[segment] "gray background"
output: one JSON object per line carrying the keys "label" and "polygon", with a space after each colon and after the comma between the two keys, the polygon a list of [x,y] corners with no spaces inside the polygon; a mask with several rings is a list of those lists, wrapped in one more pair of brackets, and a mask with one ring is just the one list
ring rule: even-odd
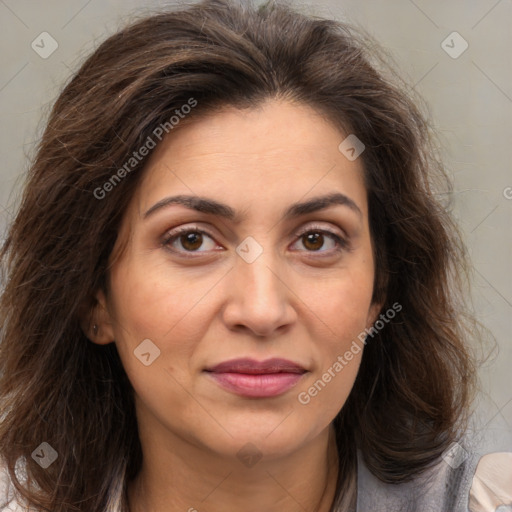
{"label": "gray background", "polygon": [[[455,184],[455,213],[465,236],[474,268],[474,302],[479,319],[491,330],[500,348],[480,371],[482,390],[477,409],[478,427],[485,430],[485,449],[512,450],[512,344],[509,337],[512,327],[512,280],[510,263],[512,254],[512,56],[512,0],[413,0],[318,0],[304,9],[319,15],[347,20],[361,25],[391,52],[404,77],[428,102],[434,124],[443,139],[443,157]],[[0,180],[0,226],[3,233],[17,203],[29,156],[33,154],[48,111],[63,84],[88,53],[129,19],[170,2],[126,0],[45,0],[0,0],[1,73],[0,78],[0,147],[1,163]],[[30,45],[43,32],[48,32],[58,43],[57,51],[44,60]],[[451,58],[441,44],[454,30],[470,45],[458,58]],[[460,41],[448,39],[445,44],[453,46],[452,52],[461,48]]]}

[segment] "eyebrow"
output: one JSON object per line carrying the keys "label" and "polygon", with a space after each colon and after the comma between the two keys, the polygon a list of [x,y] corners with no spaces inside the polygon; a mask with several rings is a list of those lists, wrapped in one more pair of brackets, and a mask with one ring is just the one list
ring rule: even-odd
{"label": "eyebrow", "polygon": [[[241,221],[240,216],[232,207],[209,198],[190,195],[178,195],[164,198],[156,203],[144,213],[143,218],[146,219],[159,210],[173,204],[179,204],[193,210],[203,213],[216,215],[235,222]],[[355,202],[346,195],[339,193],[334,193],[316,197],[309,200],[292,204],[286,211],[283,216],[282,220],[286,220],[311,213],[320,211],[336,205],[346,206],[361,218],[363,217],[362,212]]]}

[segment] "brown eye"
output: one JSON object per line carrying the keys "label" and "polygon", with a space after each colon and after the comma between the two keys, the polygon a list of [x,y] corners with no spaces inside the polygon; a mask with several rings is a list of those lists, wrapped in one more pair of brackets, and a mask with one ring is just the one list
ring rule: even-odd
{"label": "brown eye", "polygon": [[330,231],[322,229],[308,229],[310,230],[296,234],[299,238],[298,242],[302,242],[301,245],[305,248],[307,252],[330,253],[342,250],[348,248],[348,243],[345,239]]}
{"label": "brown eye", "polygon": [[303,236],[304,241],[303,244],[307,249],[314,251],[321,249],[324,243],[324,237],[322,233],[315,232],[311,232]]}
{"label": "brown eye", "polygon": [[180,236],[179,239],[183,248],[187,250],[194,251],[198,249],[202,245],[203,241],[203,237],[201,233],[193,232],[189,232],[191,233],[185,234]]}
{"label": "brown eye", "polygon": [[186,228],[182,228],[169,232],[162,242],[164,246],[175,252],[187,253],[195,252],[200,253],[207,252],[213,249],[217,246],[211,235],[200,229]]}

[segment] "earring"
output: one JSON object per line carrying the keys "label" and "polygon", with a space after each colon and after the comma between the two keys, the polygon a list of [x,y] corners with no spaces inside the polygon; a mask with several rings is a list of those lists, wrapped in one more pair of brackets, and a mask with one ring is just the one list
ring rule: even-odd
{"label": "earring", "polygon": [[94,324],[93,327],[93,331],[94,335],[97,335],[98,331],[98,327],[97,324]]}

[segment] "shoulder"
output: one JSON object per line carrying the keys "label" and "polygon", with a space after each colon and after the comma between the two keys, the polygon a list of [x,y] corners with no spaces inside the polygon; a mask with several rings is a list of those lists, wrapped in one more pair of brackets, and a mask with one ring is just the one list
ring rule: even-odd
{"label": "shoulder", "polygon": [[512,505],[512,452],[498,452],[487,454],[481,457],[478,464],[472,480],[472,485],[470,490],[469,507],[469,512],[494,512],[500,505]]}
{"label": "shoulder", "polygon": [[0,466],[0,512],[14,512],[23,511],[19,503],[17,503],[13,496],[11,480],[4,466]]}
{"label": "shoulder", "polygon": [[[23,500],[18,496],[8,470],[3,460],[0,457],[0,512],[26,512],[29,510],[35,512],[33,508],[27,506]],[[124,470],[126,470],[125,461],[121,462],[121,470],[123,471],[115,481],[105,507],[105,512],[121,512],[123,509]],[[23,461],[19,460],[15,469],[16,476],[21,483],[26,483],[27,477]]]}
{"label": "shoulder", "polygon": [[359,453],[358,458],[358,510],[377,510],[413,512],[439,511],[462,512],[495,512],[500,505],[512,505],[512,452],[489,453],[484,455],[468,451],[456,442],[436,464],[411,481],[400,484],[385,484],[368,471]]}
{"label": "shoulder", "polygon": [[[24,512],[27,510],[27,506],[22,506],[22,503],[16,498],[14,484],[13,484],[7,468],[2,460],[0,460],[0,512]],[[16,467],[16,475],[20,481],[25,481],[23,468],[19,464]]]}

